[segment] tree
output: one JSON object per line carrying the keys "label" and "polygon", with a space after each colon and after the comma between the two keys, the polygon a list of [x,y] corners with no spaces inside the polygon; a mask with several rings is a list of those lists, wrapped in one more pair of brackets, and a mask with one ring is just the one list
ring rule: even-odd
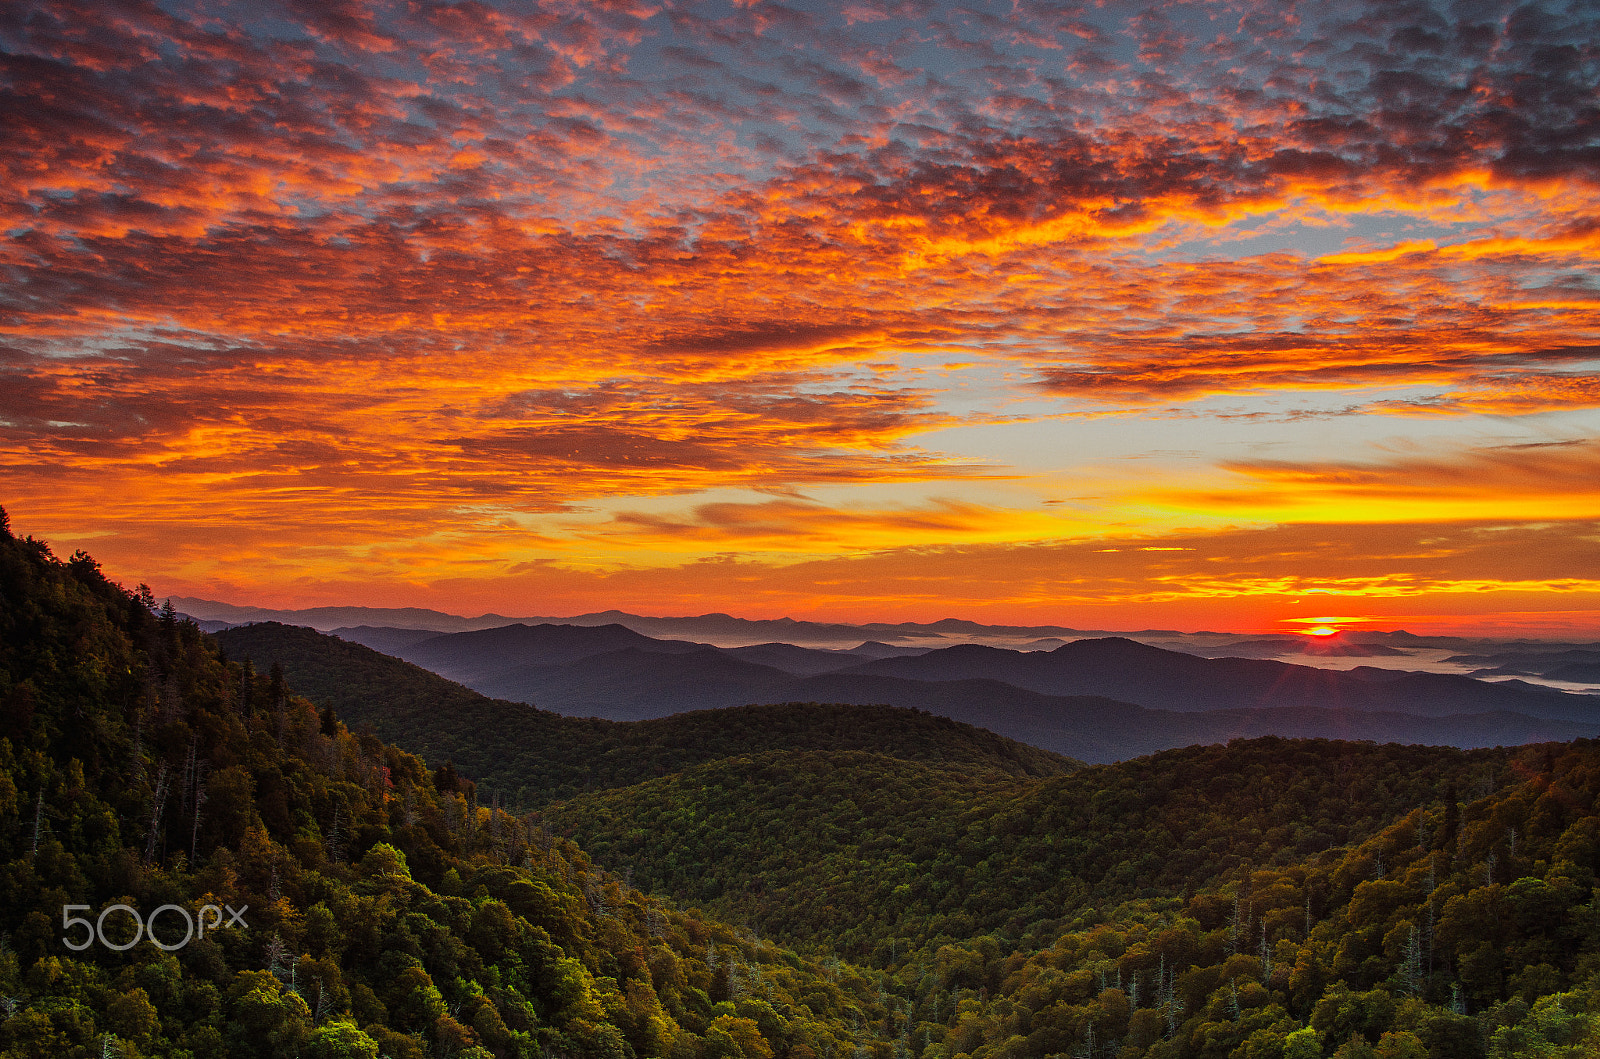
{"label": "tree", "polygon": [[1374,1050],[1377,1059],[1429,1059],[1429,1050],[1418,1036],[1406,1031],[1390,1031],[1383,1034]]}
{"label": "tree", "polygon": [[1320,1059],[1323,1055],[1322,1040],[1316,1030],[1310,1027],[1305,1027],[1289,1034],[1284,1040],[1283,1059]]}
{"label": "tree", "polygon": [[379,1059],[379,1044],[350,1021],[335,1021],[318,1028],[312,1036],[305,1053],[308,1059]]}

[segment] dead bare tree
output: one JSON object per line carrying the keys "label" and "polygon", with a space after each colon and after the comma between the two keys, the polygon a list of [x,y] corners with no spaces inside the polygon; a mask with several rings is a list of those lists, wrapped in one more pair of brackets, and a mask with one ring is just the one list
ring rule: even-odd
{"label": "dead bare tree", "polygon": [[144,857],[146,863],[153,862],[159,835],[159,825],[168,789],[168,767],[163,763],[158,774],[157,783],[152,802],[152,808]]}

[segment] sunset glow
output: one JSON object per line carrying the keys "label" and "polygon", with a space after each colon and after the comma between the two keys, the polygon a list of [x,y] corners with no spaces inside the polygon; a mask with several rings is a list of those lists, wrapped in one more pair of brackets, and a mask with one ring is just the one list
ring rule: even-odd
{"label": "sunset glow", "polygon": [[457,613],[560,614],[600,610],[877,620],[963,618],[1110,628],[1303,629],[1327,637],[1357,620],[1303,617],[1331,609],[1379,628],[1600,636],[1600,9],[1585,3],[1274,2],[901,4],[526,2],[21,2],[0,15],[0,276],[0,498],[16,530],[96,554],[111,577],[166,593],[269,606],[424,606]]}

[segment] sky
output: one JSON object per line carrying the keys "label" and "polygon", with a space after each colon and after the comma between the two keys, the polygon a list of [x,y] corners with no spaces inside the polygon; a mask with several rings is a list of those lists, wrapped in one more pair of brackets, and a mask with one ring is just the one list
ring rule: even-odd
{"label": "sky", "polygon": [[459,614],[708,613],[845,620],[971,619],[1095,628],[1280,631],[1319,624],[1600,638],[1600,8],[1587,0],[892,3],[662,2],[18,2],[0,6],[0,497],[15,530],[94,554],[112,578],[170,594],[265,606],[423,606]]}

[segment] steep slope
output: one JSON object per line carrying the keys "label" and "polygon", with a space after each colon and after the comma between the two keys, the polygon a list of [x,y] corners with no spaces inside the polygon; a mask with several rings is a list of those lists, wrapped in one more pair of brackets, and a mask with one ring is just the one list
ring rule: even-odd
{"label": "steep slope", "polygon": [[186,1056],[509,1059],[556,1056],[730,1059],[888,1051],[876,1030],[886,1013],[879,988],[849,969],[824,968],[730,927],[669,909],[595,868],[578,848],[500,810],[478,806],[472,786],[370,736],[357,736],[283,685],[226,660],[198,628],[107,582],[87,555],[61,564],[41,542],[14,539],[0,514],[0,694],[6,704],[0,752],[0,1058]]}
{"label": "steep slope", "polygon": [[770,754],[715,763],[638,788],[579,799],[546,815],[598,843],[607,860],[728,909],[746,909],[774,929],[802,935],[815,928],[890,969],[890,989],[905,999],[893,1023],[909,1054],[929,1059],[1116,1055],[1120,1059],[1312,1058],[1511,1059],[1600,1055],[1600,895],[1600,743],[1475,752],[1272,740],[1170,753],[1048,781],[997,783],[963,800],[907,766],[862,760],[848,767]]}
{"label": "steep slope", "polygon": [[1451,797],[1409,812],[1358,844],[1291,862],[1240,864],[1214,885],[1182,899],[1167,897],[1084,911],[1048,946],[1025,957],[985,936],[916,953],[902,965],[900,979],[913,997],[906,1014],[908,1035],[928,1042],[921,1059],[951,1059],[963,1055],[1041,1059],[1053,1055],[1099,1055],[1154,1059],[1233,1056],[1452,1059],[1578,1058],[1600,1054],[1600,985],[1595,978],[1600,932],[1595,882],[1600,746],[1535,747],[1512,756],[1494,791],[1463,803]]}
{"label": "steep slope", "polygon": [[371,724],[381,737],[404,743],[437,760],[451,759],[462,771],[519,805],[535,805],[587,789],[623,786],[716,758],[779,748],[868,751],[967,770],[993,770],[1012,775],[1049,775],[1072,768],[1074,763],[1047,752],[937,716],[875,706],[773,705],[631,723],[566,717],[520,703],[490,699],[411,664],[306,628],[266,623],[224,630],[217,639],[234,657],[252,659],[263,670],[279,664],[290,682],[320,703],[329,703],[349,724]]}

